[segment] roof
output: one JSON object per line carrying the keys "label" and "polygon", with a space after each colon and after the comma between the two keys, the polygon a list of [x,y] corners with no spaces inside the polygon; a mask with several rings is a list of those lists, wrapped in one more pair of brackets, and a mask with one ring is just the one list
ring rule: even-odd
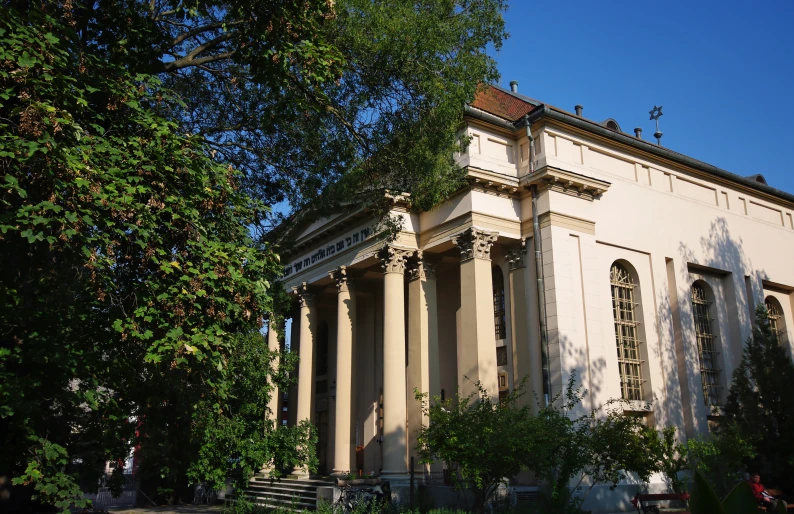
{"label": "roof", "polygon": [[535,109],[536,105],[516,95],[511,94],[499,88],[492,86],[486,86],[478,91],[471,106],[512,122],[518,121],[525,115]]}
{"label": "roof", "polygon": [[[767,185],[766,181],[759,175],[744,177],[709,164],[618,130],[609,129],[597,122],[573,114],[567,111],[538,101],[515,92],[510,91],[494,85],[488,85],[478,91],[473,102],[466,107],[470,115],[501,126],[506,129],[516,130],[524,125],[522,118],[529,113],[529,123],[534,119],[548,116],[627,144],[640,150],[648,152],[706,172],[772,195],[794,204],[794,195]],[[483,111],[494,117],[480,116],[476,111]]]}

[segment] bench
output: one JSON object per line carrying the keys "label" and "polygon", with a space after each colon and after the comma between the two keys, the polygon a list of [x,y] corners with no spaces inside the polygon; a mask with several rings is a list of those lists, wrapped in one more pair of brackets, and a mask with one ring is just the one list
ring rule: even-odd
{"label": "bench", "polygon": [[[648,503],[648,502],[671,501],[680,501],[686,503],[691,496],[687,493],[652,494],[638,494],[631,500],[632,505],[636,508],[639,514],[652,513],[659,514],[659,509],[657,505]],[[687,512],[681,512],[681,514],[690,514]]]}
{"label": "bench", "polygon": [[[794,510],[794,502],[791,497],[785,494],[782,490],[776,489],[767,489],[766,491],[771,495],[777,499],[781,499],[787,502],[787,510]],[[768,511],[767,507],[763,506],[759,506],[758,509],[760,511]]]}

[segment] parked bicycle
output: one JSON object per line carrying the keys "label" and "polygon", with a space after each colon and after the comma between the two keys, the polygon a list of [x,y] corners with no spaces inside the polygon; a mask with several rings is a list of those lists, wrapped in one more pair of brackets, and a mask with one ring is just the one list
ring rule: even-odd
{"label": "parked bicycle", "polygon": [[345,485],[339,486],[341,492],[340,496],[334,504],[334,511],[342,513],[363,512],[373,512],[375,507],[378,511],[382,511],[390,498],[390,492],[388,483],[374,485],[370,487],[365,487],[350,485]]}

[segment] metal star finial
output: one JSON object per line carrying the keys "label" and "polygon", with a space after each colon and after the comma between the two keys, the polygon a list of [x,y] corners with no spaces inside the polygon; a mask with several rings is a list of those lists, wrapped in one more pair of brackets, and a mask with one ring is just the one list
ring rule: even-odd
{"label": "metal star finial", "polygon": [[653,136],[656,137],[658,146],[661,146],[661,138],[663,134],[659,129],[659,119],[663,114],[662,112],[663,106],[654,106],[654,108],[649,112],[650,116],[650,120],[654,120],[656,124],[656,131]]}
{"label": "metal star finial", "polygon": [[662,112],[663,106],[654,106],[654,108],[650,111],[649,112],[650,116],[650,120],[658,120],[663,114]]}

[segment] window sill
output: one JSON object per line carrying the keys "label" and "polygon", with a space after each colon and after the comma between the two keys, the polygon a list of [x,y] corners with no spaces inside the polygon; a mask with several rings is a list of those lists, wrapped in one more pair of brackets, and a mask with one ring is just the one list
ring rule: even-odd
{"label": "window sill", "polygon": [[645,401],[639,400],[627,400],[621,402],[623,407],[623,412],[644,413],[653,413],[653,406],[652,402]]}

